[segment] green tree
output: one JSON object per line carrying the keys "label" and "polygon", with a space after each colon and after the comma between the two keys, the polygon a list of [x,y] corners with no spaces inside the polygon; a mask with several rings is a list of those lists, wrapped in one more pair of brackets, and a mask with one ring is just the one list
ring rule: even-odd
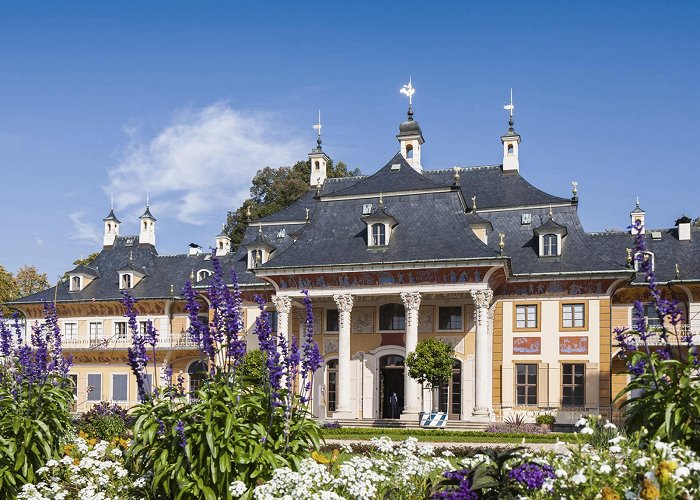
{"label": "green tree", "polygon": [[15,276],[15,280],[17,285],[17,297],[23,297],[48,289],[50,286],[46,273],[39,273],[35,266],[25,266],[20,267]]}
{"label": "green tree", "polygon": [[14,276],[2,266],[0,264],[0,316],[6,316],[9,314],[9,310],[1,305],[2,304],[17,297],[18,290],[17,283]]}
{"label": "green tree", "polygon": [[242,382],[247,386],[260,386],[264,383],[265,371],[265,357],[263,352],[259,349],[247,351],[243,357],[241,364],[238,370],[238,374],[242,377]]}
{"label": "green tree", "polygon": [[[452,375],[454,350],[452,346],[443,341],[431,338],[418,342],[416,350],[410,353],[404,362],[409,369],[409,376],[421,384],[422,388],[426,386],[433,391],[433,411],[438,411],[438,393],[439,387],[449,381]],[[423,391],[421,391],[421,399],[423,405]]]}
{"label": "green tree", "polygon": [[89,255],[85,258],[81,258],[74,261],[73,264],[77,266],[81,265],[85,266],[89,266],[92,262],[99,254],[99,252],[94,252]]}
{"label": "green tree", "polygon": [[[305,194],[310,189],[309,182],[311,171],[310,161],[298,161],[295,165],[273,168],[268,166],[258,171],[253,179],[250,191],[251,197],[245,200],[237,210],[227,212],[226,230],[235,249],[241,242],[244,235],[246,226],[249,221],[267,216],[291,205]],[[349,170],[346,164],[341,161],[335,164],[330,160],[327,167],[327,177],[332,178],[362,175],[359,169]]]}

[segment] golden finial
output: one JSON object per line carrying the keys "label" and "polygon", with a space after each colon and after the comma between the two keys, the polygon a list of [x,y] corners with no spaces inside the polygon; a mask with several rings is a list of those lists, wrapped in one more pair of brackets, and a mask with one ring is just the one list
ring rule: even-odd
{"label": "golden finial", "polygon": [[174,286],[172,283],[170,286],[170,296],[173,296],[174,294]]}
{"label": "golden finial", "polygon": [[259,232],[258,230],[259,235],[262,235],[262,226],[260,223],[259,228]]}
{"label": "golden finial", "polygon": [[247,205],[246,210],[246,218],[249,219],[251,218],[251,206],[249,205]]}
{"label": "golden finial", "polygon": [[192,268],[190,276],[190,280],[193,282],[195,278],[194,271]]}
{"label": "golden finial", "polygon": [[383,199],[383,195],[381,191],[380,191],[379,195],[379,199],[378,203],[380,208],[383,207],[384,204]]}
{"label": "golden finial", "polygon": [[572,190],[573,198],[576,199],[578,198],[578,191],[577,187],[578,183],[577,181],[572,181]]}
{"label": "golden finial", "polygon": [[676,279],[680,279],[680,272],[679,265],[677,264],[675,264],[675,277]]}
{"label": "golden finial", "polygon": [[472,211],[476,213],[477,209],[476,199],[477,199],[476,195],[475,195],[471,197],[472,203]]}
{"label": "golden finial", "polygon": [[133,261],[133,251],[130,251],[129,256],[129,263],[132,263]]}
{"label": "golden finial", "polygon": [[549,218],[551,219],[553,218],[553,214],[552,207],[550,204],[549,209]]}
{"label": "golden finial", "polygon": [[632,260],[632,249],[630,248],[626,248],[627,255],[626,259],[628,266],[631,264]]}
{"label": "golden finial", "polygon": [[307,223],[310,219],[310,209],[308,208],[304,209],[306,210],[306,221]]}
{"label": "golden finial", "polygon": [[316,194],[317,198],[319,195],[320,197],[321,185],[320,183],[317,183],[316,188]]}
{"label": "golden finial", "polygon": [[505,233],[499,233],[499,241],[498,246],[501,254],[502,254],[505,247]]}
{"label": "golden finial", "polygon": [[454,183],[457,184],[459,183],[460,176],[459,171],[459,167],[455,166],[456,167],[453,167],[454,172],[453,176],[454,180]]}

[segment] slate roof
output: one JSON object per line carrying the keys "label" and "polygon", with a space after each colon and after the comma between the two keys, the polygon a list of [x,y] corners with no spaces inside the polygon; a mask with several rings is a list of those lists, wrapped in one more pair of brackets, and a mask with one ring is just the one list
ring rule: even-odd
{"label": "slate roof", "polygon": [[67,273],[68,274],[81,274],[89,276],[98,277],[99,275],[98,271],[91,267],[83,265],[78,265],[77,267]]}
{"label": "slate roof", "polygon": [[[360,180],[347,188],[335,191],[331,194],[322,196],[350,196],[370,194],[376,194],[384,192],[390,192],[435,189],[443,187],[426,176],[421,174],[411,167],[399,152],[384,166],[374,174]],[[394,168],[396,164],[400,168]]]}
{"label": "slate roof", "polygon": [[[547,205],[570,204],[571,200],[546,193],[532,185],[518,173],[503,173],[501,165],[492,165],[490,166],[462,167],[457,169],[460,175],[459,186],[466,200],[470,205],[472,196],[476,196],[478,210],[535,205]],[[444,186],[454,185],[454,169],[446,169],[444,170],[425,170],[423,175],[434,182]]]}
{"label": "slate roof", "polygon": [[103,219],[103,221],[113,221],[117,223],[120,223],[115,214],[113,208],[112,208],[106,218]]}
{"label": "slate roof", "polygon": [[155,217],[151,214],[150,209],[150,208],[147,204],[145,211],[139,218],[141,219],[148,218],[153,220],[156,221]]}

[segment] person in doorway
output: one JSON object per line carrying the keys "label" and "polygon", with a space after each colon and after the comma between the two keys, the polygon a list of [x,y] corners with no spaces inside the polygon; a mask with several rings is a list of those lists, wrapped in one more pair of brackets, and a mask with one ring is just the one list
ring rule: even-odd
{"label": "person in doorway", "polygon": [[397,395],[394,391],[389,398],[390,408],[390,412],[391,416],[390,418],[394,419],[398,418],[398,399]]}

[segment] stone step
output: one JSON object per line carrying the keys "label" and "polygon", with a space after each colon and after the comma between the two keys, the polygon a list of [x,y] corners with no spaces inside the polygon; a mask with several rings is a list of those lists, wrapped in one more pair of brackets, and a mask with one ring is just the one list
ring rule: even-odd
{"label": "stone step", "polygon": [[[420,429],[418,421],[405,421],[394,419],[340,419],[336,420],[328,419],[325,423],[338,422],[341,427],[382,428],[393,428]],[[446,430],[461,431],[483,431],[488,427],[489,423],[448,420]]]}

